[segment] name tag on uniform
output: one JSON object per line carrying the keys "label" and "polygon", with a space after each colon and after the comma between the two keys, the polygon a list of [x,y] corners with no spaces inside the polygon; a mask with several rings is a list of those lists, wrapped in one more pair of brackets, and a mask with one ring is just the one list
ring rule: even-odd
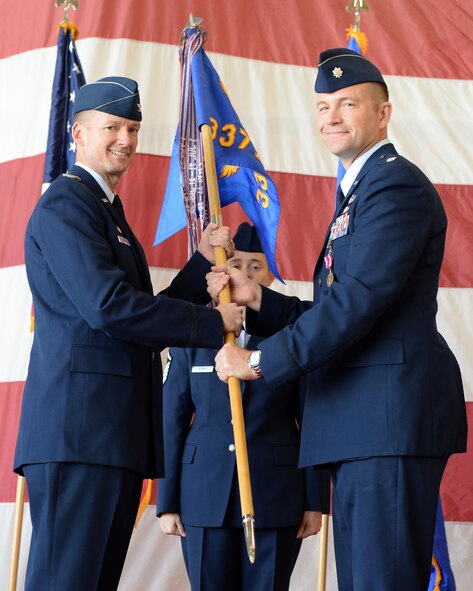
{"label": "name tag on uniform", "polygon": [[334,240],[347,234],[349,225],[349,219],[350,215],[349,212],[346,212],[336,218],[335,222],[332,225],[330,235],[330,240]]}
{"label": "name tag on uniform", "polygon": [[192,373],[212,373],[214,370],[214,366],[193,366],[191,370]]}
{"label": "name tag on uniform", "polygon": [[117,235],[118,240],[119,242],[128,246],[130,246],[130,243],[128,239],[123,236],[119,235]]}

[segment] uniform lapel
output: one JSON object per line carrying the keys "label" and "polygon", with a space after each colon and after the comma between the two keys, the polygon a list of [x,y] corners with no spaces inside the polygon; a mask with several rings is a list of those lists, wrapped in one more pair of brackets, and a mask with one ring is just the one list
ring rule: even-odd
{"label": "uniform lapel", "polygon": [[128,240],[145,286],[146,291],[153,294],[153,289],[149,273],[149,269],[144,252],[141,246],[127,223],[123,209],[123,207],[114,207],[94,178],[84,169],[78,166],[73,166],[71,173],[79,177],[81,181],[108,212],[112,217],[119,233],[123,234]]}
{"label": "uniform lapel", "polygon": [[385,159],[387,154],[397,154],[393,144],[385,144],[370,156],[366,162],[362,167],[356,178],[345,197],[339,200],[337,191],[336,211],[332,220],[327,230],[324,240],[322,249],[317,260],[317,263],[314,272],[314,279],[320,265],[324,258],[326,251],[332,224],[354,197],[364,176],[375,166]]}
{"label": "uniform lapel", "polygon": [[111,205],[112,215],[115,211],[118,212],[119,216],[122,221],[126,235],[130,242],[131,243],[134,255],[141,272],[141,274],[150,292],[153,293],[152,285],[150,279],[149,269],[144,251],[136,237],[127,222],[122,203],[118,195],[116,195],[114,200],[115,205],[115,199],[118,201],[117,206]]}

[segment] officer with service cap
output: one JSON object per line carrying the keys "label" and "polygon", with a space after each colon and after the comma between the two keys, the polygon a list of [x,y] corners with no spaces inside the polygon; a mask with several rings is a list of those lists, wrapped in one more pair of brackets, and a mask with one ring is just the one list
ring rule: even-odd
{"label": "officer with service cap", "polygon": [[424,591],[428,587],[439,486],[449,455],[465,451],[467,427],[462,382],[457,360],[436,328],[437,294],[447,226],[445,211],[436,189],[419,168],[398,154],[386,133],[392,110],[384,78],[374,64],[349,49],[341,48],[321,52],[316,82],[318,129],[329,151],[339,157],[346,171],[338,189],[336,210],[314,269],[314,302],[303,302],[256,285],[232,269],[221,275],[221,284],[231,278],[233,299],[250,307],[245,316],[251,333],[271,335],[250,352],[226,344],[215,359],[221,380],[229,376],[264,381],[274,390],[303,375],[309,375],[301,438],[300,466],[329,465],[333,484],[332,507],[338,583],[340,591],[394,591],[401,588],[411,591]]}
{"label": "officer with service cap", "polygon": [[142,114],[137,82],[124,77],[107,77],[82,87],[76,99],[73,135],[77,149],[77,162],[70,172],[57,178],[39,200],[29,220],[25,240],[26,269],[34,303],[35,332],[24,393],[14,467],[17,472],[26,476],[33,530],[26,580],[26,590],[84,591],[117,589],[139,503],[143,478],[163,475],[162,418],[162,375],[159,350],[168,345],[214,347],[221,345],[224,329],[240,329],[243,310],[234,304],[214,309],[190,303],[207,303],[205,275],[210,269],[214,243],[227,247],[231,239],[230,229],[213,226],[203,235],[199,250],[166,290],[154,296],[144,251],[128,225],[114,188],[135,155]]}
{"label": "officer with service cap", "polygon": [[[318,532],[321,524],[321,512],[329,513],[329,479],[327,471],[301,470],[297,467],[300,438],[299,425],[301,420],[303,394],[301,382],[293,381],[272,392],[264,381],[241,382],[242,396],[256,524],[256,561],[252,565],[248,559],[241,520],[241,512],[228,390],[215,373],[214,358],[217,351],[194,348],[185,349],[171,348],[165,373],[164,394],[164,426],[166,477],[158,482],[157,509],[163,533],[180,536],[187,571],[193,591],[209,590],[244,591],[248,590],[287,591],[302,539]],[[257,231],[253,225],[243,221],[234,236],[235,254],[227,263],[268,287],[274,278],[268,266]],[[253,348],[263,339],[245,334],[239,335]]]}

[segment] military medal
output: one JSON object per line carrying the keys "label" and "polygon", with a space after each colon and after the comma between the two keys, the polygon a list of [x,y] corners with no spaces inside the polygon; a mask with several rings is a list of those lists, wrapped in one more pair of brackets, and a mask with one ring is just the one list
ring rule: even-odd
{"label": "military medal", "polygon": [[325,268],[329,271],[326,279],[326,285],[330,288],[334,280],[333,267],[333,251],[332,240],[329,240],[327,247],[328,248],[328,252],[324,258]]}

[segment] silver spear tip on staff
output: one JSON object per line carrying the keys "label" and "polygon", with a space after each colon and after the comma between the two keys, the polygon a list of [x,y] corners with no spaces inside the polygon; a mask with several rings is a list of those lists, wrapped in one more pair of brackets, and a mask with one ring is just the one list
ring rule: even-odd
{"label": "silver spear tip on staff", "polygon": [[256,555],[255,532],[255,521],[253,515],[248,514],[243,516],[243,524],[246,546],[249,559],[252,564],[255,562]]}

